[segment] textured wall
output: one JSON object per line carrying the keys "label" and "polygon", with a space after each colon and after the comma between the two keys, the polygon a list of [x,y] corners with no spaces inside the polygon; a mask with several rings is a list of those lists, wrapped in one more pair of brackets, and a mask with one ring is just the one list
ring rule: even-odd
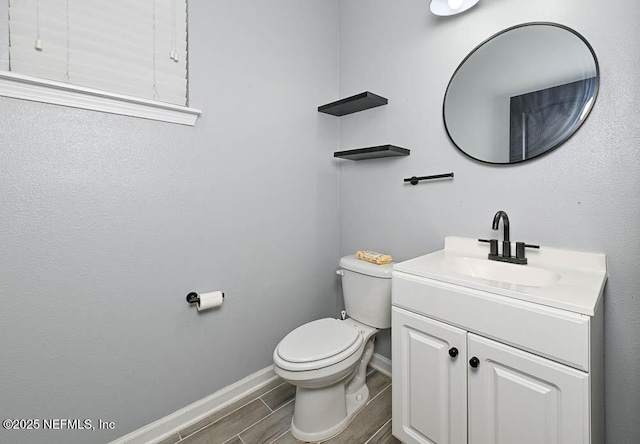
{"label": "textured wall", "polygon": [[[0,300],[0,351],[0,418],[85,418],[115,421],[117,429],[110,432],[0,432],[0,442],[88,443],[114,440],[271,364],[273,348],[286,333],[308,320],[336,314],[341,299],[335,269],[339,258],[338,207],[339,171],[331,157],[339,142],[337,119],[317,113],[317,106],[338,97],[338,3],[334,0],[234,1],[191,2],[190,34],[191,105],[204,111],[195,128],[4,98],[0,98]],[[188,292],[214,290],[226,290],[227,298],[221,310],[199,313],[183,299]]]}
{"label": "textured wall", "polygon": [[[607,443],[636,443],[640,432],[640,340],[640,321],[638,255],[640,248],[640,206],[638,200],[640,189],[640,122],[636,108],[640,93],[636,82],[640,67],[640,3],[634,0],[619,0],[614,8],[602,8],[597,2],[540,0],[483,1],[463,15],[442,19],[429,14],[427,0],[342,0],[341,5],[341,96],[367,90],[389,97],[389,105],[341,118],[341,149],[389,143],[412,149],[409,158],[343,163],[341,175],[341,252],[349,252],[363,247],[391,253],[400,261],[442,248],[444,235],[490,237],[492,216],[499,208],[509,212],[513,238],[560,248],[607,253],[610,277],[605,293],[605,350]],[[560,148],[543,157],[519,166],[496,167],[474,162],[455,149],[446,136],[441,117],[442,100],[449,78],[466,54],[487,37],[508,26],[531,21],[553,21],[573,27],[591,42],[601,65],[601,90],[594,109],[582,129]],[[419,184],[415,187],[401,183],[404,177],[455,171],[455,180]],[[377,351],[390,356],[389,336],[381,336]]]}

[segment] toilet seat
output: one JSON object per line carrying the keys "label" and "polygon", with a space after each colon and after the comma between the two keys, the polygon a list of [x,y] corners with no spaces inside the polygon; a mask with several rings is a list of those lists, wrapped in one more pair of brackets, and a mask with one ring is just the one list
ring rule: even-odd
{"label": "toilet seat", "polygon": [[338,320],[331,318],[326,318],[307,323],[290,332],[278,345],[274,354],[274,363],[282,369],[295,372],[312,370],[327,367],[338,363],[348,358],[360,349],[364,341],[361,332],[357,329]]}

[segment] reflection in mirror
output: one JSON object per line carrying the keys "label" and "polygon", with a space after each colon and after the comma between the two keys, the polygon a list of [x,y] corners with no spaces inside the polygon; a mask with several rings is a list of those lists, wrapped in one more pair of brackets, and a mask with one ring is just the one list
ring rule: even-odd
{"label": "reflection in mirror", "polygon": [[557,147],[571,137],[583,123],[593,106],[598,91],[599,69],[593,49],[583,37],[569,28],[551,23],[528,23],[507,29],[490,38],[471,52],[458,68],[451,79],[444,98],[443,113],[447,133],[456,146],[468,156],[484,162],[502,164],[519,162],[533,158]]}

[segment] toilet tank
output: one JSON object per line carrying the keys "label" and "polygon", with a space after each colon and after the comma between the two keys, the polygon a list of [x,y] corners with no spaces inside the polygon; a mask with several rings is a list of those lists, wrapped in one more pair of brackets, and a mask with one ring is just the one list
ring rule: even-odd
{"label": "toilet tank", "polygon": [[342,271],[342,285],[345,308],[348,315],[357,321],[375,328],[384,329],[391,327],[391,282],[392,264],[378,265],[358,259],[353,255],[341,257],[340,264]]}

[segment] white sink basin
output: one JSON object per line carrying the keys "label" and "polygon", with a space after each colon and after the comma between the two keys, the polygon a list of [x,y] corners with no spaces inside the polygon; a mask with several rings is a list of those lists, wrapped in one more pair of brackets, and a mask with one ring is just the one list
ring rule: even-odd
{"label": "white sink basin", "polygon": [[489,246],[474,239],[449,236],[445,238],[445,249],[402,262],[394,264],[394,274],[403,273],[475,289],[588,315],[593,316],[601,300],[604,286],[607,279],[606,255],[602,254],[577,252],[557,249],[541,246],[539,250],[527,251],[528,265],[519,265],[495,261],[488,259]]}
{"label": "white sink basin", "polygon": [[560,278],[560,274],[556,272],[540,268],[512,264],[483,259],[462,256],[462,257],[445,258],[441,264],[442,268],[453,273],[456,273],[475,278],[483,279],[500,283],[505,283],[517,285],[536,287],[543,287],[555,284]]}

